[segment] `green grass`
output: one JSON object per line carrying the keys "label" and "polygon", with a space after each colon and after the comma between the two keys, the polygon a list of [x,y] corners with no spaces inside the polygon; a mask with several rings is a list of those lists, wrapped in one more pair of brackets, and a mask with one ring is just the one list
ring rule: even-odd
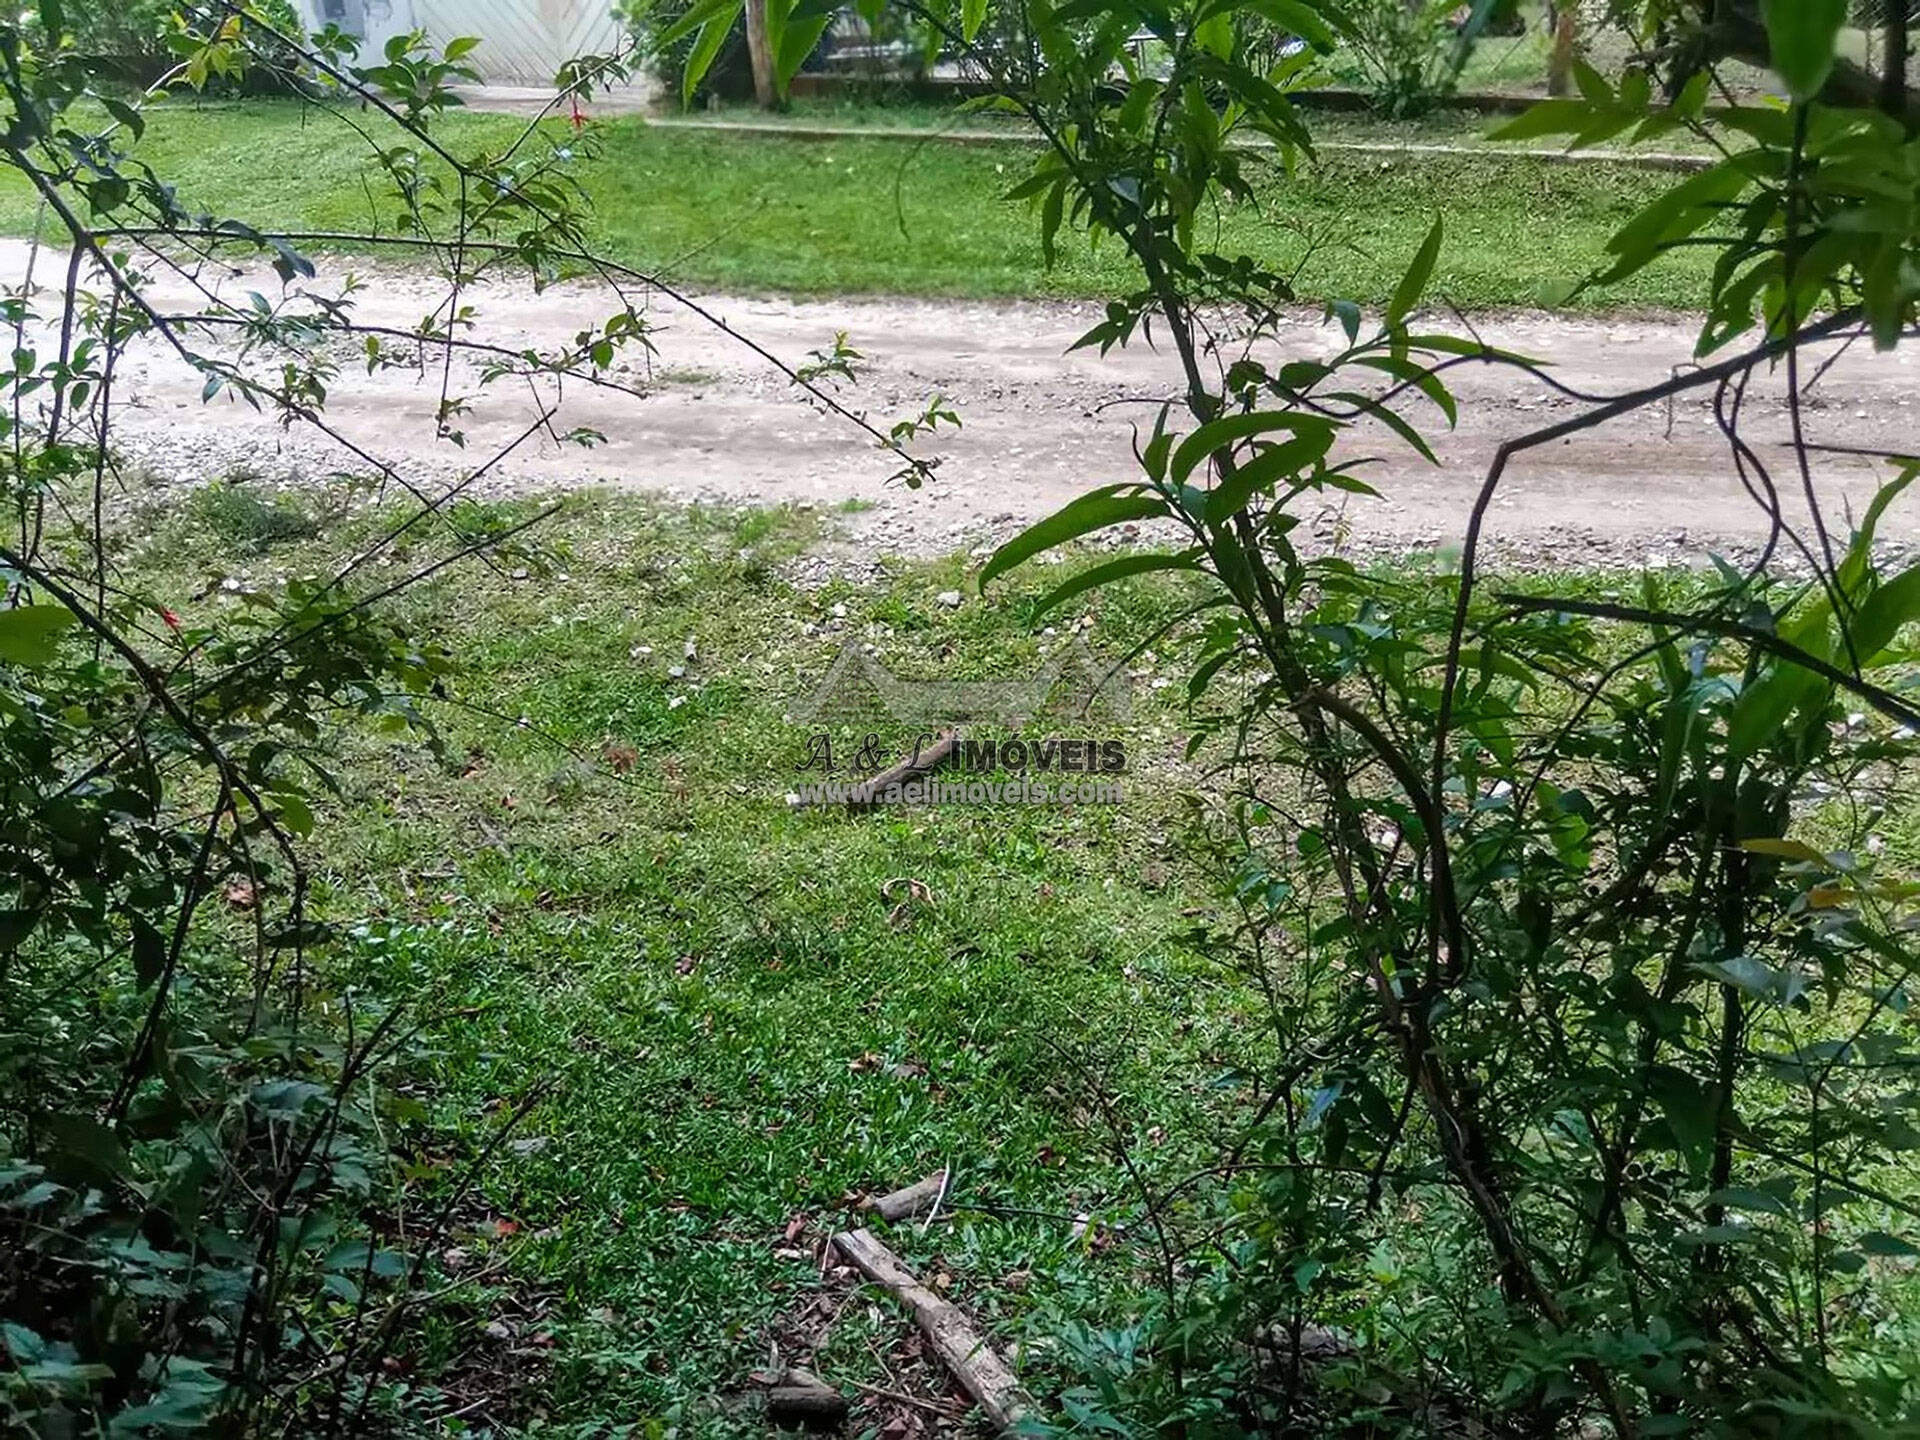
{"label": "green grass", "polygon": [[[1198,1166],[1221,1106],[1247,1102],[1242,1085],[1208,1083],[1259,1048],[1253,997],[1185,944],[1199,882],[1176,848],[1177,783],[1144,779],[1127,805],[1043,810],[960,807],[856,816],[787,806],[807,732],[783,718],[850,637],[871,642],[899,673],[1026,674],[1040,653],[1019,601],[1046,581],[952,611],[933,598],[960,581],[961,562],[893,565],[877,588],[794,592],[780,567],[832,518],[771,511],[679,513],[597,495],[574,500],[541,536],[547,565],[516,581],[477,566],[458,569],[395,602],[419,634],[455,645],[466,666],[451,698],[433,709],[446,749],[353,738],[335,759],[343,794],[322,811],[314,845],[320,907],[351,930],[329,961],[335,982],[433,1018],[404,1084],[428,1109],[413,1146],[423,1167],[471,1160],[524,1096],[543,1097],[487,1163],[450,1245],[470,1257],[459,1274],[503,1262],[488,1286],[458,1296],[416,1343],[423,1374],[466,1374],[451,1404],[502,1391],[487,1414],[519,1423],[669,1418],[687,1436],[751,1431],[743,1377],[765,1361],[768,1326],[818,1292],[818,1263],[780,1240],[795,1213],[823,1234],[849,1192],[890,1189],[950,1163],[955,1223],[894,1239],[918,1264],[938,1257],[959,1295],[1004,1334],[1132,1285],[1129,1256],[1088,1257],[1068,1221],[1127,1195],[1092,1088],[1111,1093],[1129,1141],[1156,1174]],[[193,598],[231,557],[226,509],[197,499],[160,514],[135,561],[183,614],[229,601]],[[384,512],[359,513],[312,539],[283,530],[252,573],[305,574],[365,544]],[[889,1383],[862,1337],[893,1349],[903,1322],[857,1305],[827,1352],[836,1379]],[[1175,592],[1131,589],[1100,599],[1095,645],[1117,655],[1165,616]],[[1147,688],[1127,738],[1141,755],[1178,755],[1173,718]],[[553,1342],[516,1360],[483,1327],[500,1319]],[[1018,1206],[1066,1218],[992,1217],[964,1206]],[[489,1367],[522,1372],[526,1393],[511,1393]],[[1018,1269],[1035,1274],[1024,1291],[1000,1283]]]}
{"label": "green grass", "polygon": [[[747,1376],[811,1304],[836,1314],[817,1365],[834,1380],[899,1388],[901,1318],[823,1285],[811,1244],[845,1222],[849,1198],[954,1167],[949,1220],[890,1236],[922,1274],[935,1274],[1004,1341],[1024,1342],[1023,1374],[1041,1395],[1059,1389],[1066,1366],[1049,1342],[1068,1321],[1124,1326],[1150,1281],[1133,1246],[1088,1246],[1072,1217],[1123,1211],[1133,1196],[1115,1145],[1158,1186],[1197,1174],[1251,1111],[1271,1043],[1259,990],[1195,939],[1224,909],[1182,797],[1202,783],[1182,762],[1183,716],[1151,678],[1182,673],[1169,641],[1138,662],[1126,805],[1068,810],[961,807],[854,815],[788,807],[809,731],[788,718],[846,642],[870,644],[893,672],[972,678],[1031,673],[1049,639],[1029,625],[1026,604],[1061,577],[1038,566],[951,610],[935,597],[961,584],[967,561],[886,562],[876,583],[796,590],[786,564],[834,533],[835,512],[673,510],[609,495],[580,495],[505,572],[460,566],[392,602],[417,636],[451,644],[465,665],[449,696],[431,704],[440,748],[349,731],[328,761],[342,781],[312,840],[316,908],[345,927],[319,978],[364,1006],[401,1002],[427,1021],[422,1050],[388,1076],[424,1107],[420,1124],[395,1138],[433,1192],[478,1166],[431,1280],[459,1282],[405,1342],[429,1414],[457,1407],[508,1433],[597,1436],[658,1421],[683,1438],[760,1433]],[[271,530],[237,522],[219,491],[156,512],[131,544],[130,569],[181,615],[237,602],[220,589],[237,533],[251,539],[253,576],[311,574],[365,548],[392,512],[279,496]],[[1134,582],[1085,598],[1099,653],[1125,654],[1193,597],[1182,585]],[[1912,809],[1885,823],[1888,862],[1913,863]],[[1570,594],[1620,595],[1626,576],[1558,575]],[[510,1143],[490,1145],[521,1104],[529,1106]],[[424,565],[437,552],[426,541],[392,567]]]}
{"label": "green grass", "polygon": [[[1134,266],[1116,247],[1067,243],[1053,271],[1043,266],[1034,211],[996,198],[1025,172],[1031,152],[1021,146],[910,146],[881,139],[811,140],[677,130],[628,119],[608,123],[597,156],[578,156],[570,167],[594,202],[599,243],[614,257],[688,283],[755,292],[1100,297],[1135,286]],[[1448,238],[1434,290],[1471,309],[1526,306],[1546,283],[1587,273],[1599,262],[1609,235],[1674,180],[1671,173],[1604,164],[1563,165],[1520,157],[1381,157],[1332,152],[1292,181],[1274,175],[1261,188],[1259,204],[1227,208],[1214,217],[1211,243],[1227,254],[1242,250],[1297,276],[1303,297],[1385,300],[1437,214],[1446,221]],[[286,102],[172,108],[155,116],[138,153],[178,187],[184,203],[270,227],[332,231],[391,225],[369,193],[363,144],[327,111]],[[1691,307],[1704,295],[1705,256],[1687,252],[1583,300],[1592,307]],[[461,149],[500,147],[523,123],[506,116],[461,114],[444,121],[443,139]],[[36,212],[22,179],[10,170],[0,178],[0,229],[30,231]],[[564,122],[553,122],[551,139],[571,144]]]}
{"label": "green grass", "polygon": [[[912,98],[879,98],[856,95],[803,95],[792,98],[785,110],[765,111],[749,103],[731,103],[684,113],[670,111],[656,118],[655,124],[778,126],[797,129],[834,127],[881,131],[1032,133],[1024,119],[998,112],[962,113],[957,106]],[[1508,142],[1488,138],[1512,116],[1461,108],[1439,108],[1414,119],[1396,119],[1364,110],[1310,109],[1305,113],[1316,144],[1335,147],[1357,144],[1378,146],[1441,145],[1498,151],[1554,148],[1551,139]],[[1713,154],[1711,147],[1684,132],[1660,138],[1658,151]]]}

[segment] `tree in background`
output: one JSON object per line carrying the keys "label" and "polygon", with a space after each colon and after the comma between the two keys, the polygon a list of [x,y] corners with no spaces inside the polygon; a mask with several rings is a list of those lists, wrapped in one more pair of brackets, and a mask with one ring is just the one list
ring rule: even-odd
{"label": "tree in background", "polygon": [[1547,27],[1551,38],[1547,82],[1548,96],[1558,97],[1569,94],[1573,84],[1573,67],[1578,48],[1579,16],[1579,0],[1562,0],[1559,4],[1549,3],[1547,7]]}

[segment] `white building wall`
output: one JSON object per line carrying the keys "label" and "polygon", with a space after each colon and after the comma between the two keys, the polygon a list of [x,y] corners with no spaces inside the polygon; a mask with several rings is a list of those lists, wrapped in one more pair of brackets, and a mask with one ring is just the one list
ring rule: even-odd
{"label": "white building wall", "polygon": [[482,42],[466,60],[490,84],[549,85],[564,62],[584,53],[608,53],[618,48],[624,29],[613,13],[612,0],[410,0],[416,23],[437,46],[460,36],[478,36]]}

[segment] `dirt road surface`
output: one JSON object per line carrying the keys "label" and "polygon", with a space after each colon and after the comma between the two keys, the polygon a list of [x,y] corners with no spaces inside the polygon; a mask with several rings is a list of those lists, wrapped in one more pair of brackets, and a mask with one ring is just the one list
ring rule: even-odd
{"label": "dirt road surface", "polygon": [[[645,396],[570,383],[552,425],[600,430],[607,443],[587,451],[538,434],[495,463],[474,489],[488,495],[605,486],[685,500],[847,506],[859,544],[874,552],[930,553],[981,542],[1098,485],[1133,478],[1132,436],[1179,387],[1174,357],[1142,345],[1106,356],[1068,348],[1100,315],[1092,303],[701,297],[732,328],[796,365],[843,330],[866,359],[842,398],[883,428],[941,395],[964,424],[917,448],[942,458],[936,482],[916,492],[888,482],[897,466],[853,425],[816,407],[740,341],[658,294],[647,301],[658,353],[620,373]],[[1489,534],[1505,554],[1547,564],[1667,561],[1715,547],[1742,554],[1764,537],[1770,522],[1736,479],[1705,391],[1524,453],[1514,461],[1489,513]],[[1576,416],[1585,406],[1516,371],[1475,366],[1453,374],[1461,422],[1450,434],[1437,412],[1409,410],[1436,439],[1439,465],[1429,465],[1377,426],[1356,435],[1353,451],[1382,457],[1366,474],[1382,499],[1353,499],[1314,522],[1369,548],[1427,548],[1457,541],[1498,444]],[[156,340],[142,341],[116,381],[117,435],[128,474],[171,486],[241,473],[297,485],[368,468],[360,457],[303,427],[287,428],[225,395],[203,403],[204,378]],[[463,449],[435,436],[441,352],[428,345],[421,366],[372,373],[343,345],[326,413],[344,438],[428,488],[458,480],[526,430],[539,414],[537,395],[519,379],[482,387],[472,364],[455,364],[451,390],[473,397]],[[1550,363],[1562,384],[1604,395],[1653,384],[1692,363],[1693,325],[1681,319],[1595,319],[1526,314],[1486,320],[1484,339]],[[1861,449],[1919,450],[1920,347],[1880,356],[1861,346],[1842,355],[1813,385],[1804,411],[1812,442]],[[512,348],[566,346],[618,307],[608,291],[583,282],[548,288],[482,287],[462,297],[476,311],[472,336]],[[357,317],[410,331],[445,292],[423,272],[333,259],[309,287],[331,294],[350,269],[362,278]],[[1803,484],[1786,447],[1785,375],[1758,375],[1745,398],[1744,433],[1777,482],[1788,519],[1805,527]],[[1842,531],[1888,468],[1858,454],[1816,453],[1811,478],[1831,524]],[[1326,355],[1338,334],[1305,309],[1284,328],[1286,357]],[[237,304],[255,290],[277,303],[284,292],[272,273],[200,273],[201,282]],[[1920,542],[1920,505],[1905,503],[1888,518],[1888,539]],[[190,287],[177,276],[155,281],[160,309],[189,309]],[[27,271],[27,246],[0,241],[0,272],[13,284]],[[34,272],[43,283],[60,275],[62,257],[41,253]]]}

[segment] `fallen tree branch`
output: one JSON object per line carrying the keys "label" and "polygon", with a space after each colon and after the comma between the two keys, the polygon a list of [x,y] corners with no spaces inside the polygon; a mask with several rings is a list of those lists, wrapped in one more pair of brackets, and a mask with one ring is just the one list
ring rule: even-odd
{"label": "fallen tree branch", "polygon": [[777,1425],[800,1425],[816,1428],[830,1428],[838,1425],[845,1417],[850,1407],[847,1398],[836,1388],[827,1384],[810,1371],[796,1368],[787,1371],[779,1383],[768,1389],[766,1416]]}
{"label": "fallen tree branch", "polygon": [[835,1235],[832,1245],[867,1278],[887,1290],[900,1303],[911,1310],[916,1324],[961,1385],[1003,1433],[1012,1433],[1033,1403],[1003,1359],[991,1348],[960,1309],[920,1282],[891,1250],[864,1228]]}
{"label": "fallen tree branch", "polygon": [[881,1196],[869,1198],[861,1208],[891,1223],[918,1214],[936,1204],[946,1184],[948,1172],[944,1167],[916,1183]]}
{"label": "fallen tree branch", "polygon": [[[869,797],[881,795],[891,786],[904,783],[930,773],[941,765],[953,754],[958,742],[958,731],[949,729],[940,733],[924,748],[917,744],[911,755],[850,790],[848,795],[863,794]],[[863,802],[849,798],[849,808],[863,808]]]}

